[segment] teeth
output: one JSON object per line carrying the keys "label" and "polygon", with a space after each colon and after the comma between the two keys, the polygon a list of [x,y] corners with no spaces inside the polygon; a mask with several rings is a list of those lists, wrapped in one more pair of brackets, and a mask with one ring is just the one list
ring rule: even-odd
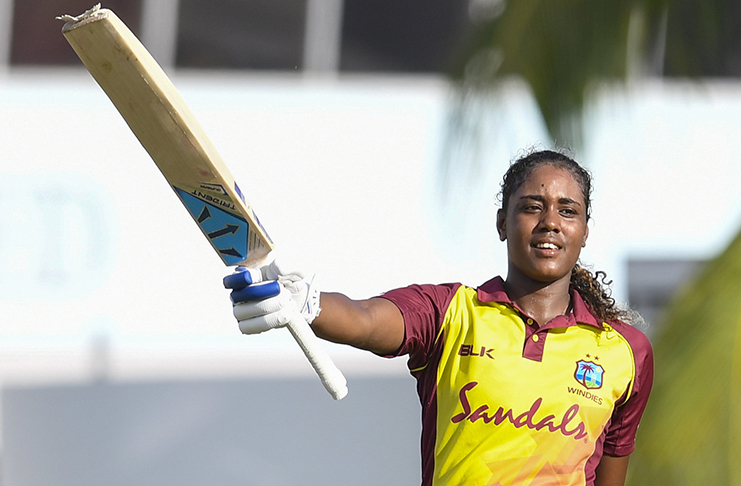
{"label": "teeth", "polygon": [[559,248],[554,244],[550,243],[542,243],[537,245],[536,244],[537,248],[546,249],[552,249],[554,250]]}

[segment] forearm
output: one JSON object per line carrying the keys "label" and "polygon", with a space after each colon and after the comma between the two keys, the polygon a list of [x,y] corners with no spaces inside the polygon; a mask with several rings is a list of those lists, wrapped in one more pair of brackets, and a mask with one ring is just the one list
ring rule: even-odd
{"label": "forearm", "polygon": [[398,308],[388,300],[381,298],[375,298],[364,300],[353,300],[342,294],[336,293],[321,293],[321,312],[311,325],[315,333],[321,338],[338,343],[346,344],[380,354],[390,354],[397,350],[401,344],[404,336],[404,329],[403,318]]}
{"label": "forearm", "polygon": [[393,353],[401,346],[404,336],[404,321],[400,310],[389,300],[382,298],[373,298],[365,300],[353,300],[340,293],[321,293],[306,280],[301,272],[286,270],[276,260],[266,265],[236,272],[224,279],[224,286],[232,290],[231,298],[235,304],[234,313],[244,334],[254,334],[285,325],[291,317],[294,306],[305,320],[310,323],[315,334],[319,337],[333,342],[346,344],[383,355]]}

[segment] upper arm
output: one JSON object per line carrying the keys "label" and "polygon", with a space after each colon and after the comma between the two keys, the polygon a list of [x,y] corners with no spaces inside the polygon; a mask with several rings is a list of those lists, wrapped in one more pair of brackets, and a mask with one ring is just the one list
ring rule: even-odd
{"label": "upper arm", "polygon": [[635,374],[632,384],[626,391],[613,413],[609,428],[606,432],[604,451],[606,455],[619,456],[626,456],[634,451],[638,428],[649,398],[653,381],[653,354],[650,343],[646,337],[638,330],[624,324],[621,333],[629,341],[631,348],[631,352],[634,358]]}
{"label": "upper arm", "polygon": [[624,486],[630,455],[626,456],[618,457],[603,455],[596,469],[596,473],[595,486]]}

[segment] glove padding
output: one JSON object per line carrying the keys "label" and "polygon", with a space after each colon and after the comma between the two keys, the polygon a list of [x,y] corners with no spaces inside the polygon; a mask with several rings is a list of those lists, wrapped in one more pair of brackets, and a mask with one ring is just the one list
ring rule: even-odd
{"label": "glove padding", "polygon": [[233,289],[231,295],[234,316],[239,322],[240,331],[245,334],[255,334],[286,325],[294,318],[304,318],[310,325],[321,310],[319,304],[319,292],[313,284],[313,276],[307,279],[302,272],[294,270],[273,260],[272,262],[256,267],[238,267],[234,273],[224,278],[224,287]]}

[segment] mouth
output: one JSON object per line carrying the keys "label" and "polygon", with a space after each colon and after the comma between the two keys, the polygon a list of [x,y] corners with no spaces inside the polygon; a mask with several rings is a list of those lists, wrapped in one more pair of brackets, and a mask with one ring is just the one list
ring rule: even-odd
{"label": "mouth", "polygon": [[531,246],[540,253],[547,256],[554,255],[563,248],[561,246],[553,242],[537,242]]}
{"label": "mouth", "polygon": [[561,248],[557,245],[553,243],[536,243],[534,246],[539,249],[552,250],[556,250]]}

